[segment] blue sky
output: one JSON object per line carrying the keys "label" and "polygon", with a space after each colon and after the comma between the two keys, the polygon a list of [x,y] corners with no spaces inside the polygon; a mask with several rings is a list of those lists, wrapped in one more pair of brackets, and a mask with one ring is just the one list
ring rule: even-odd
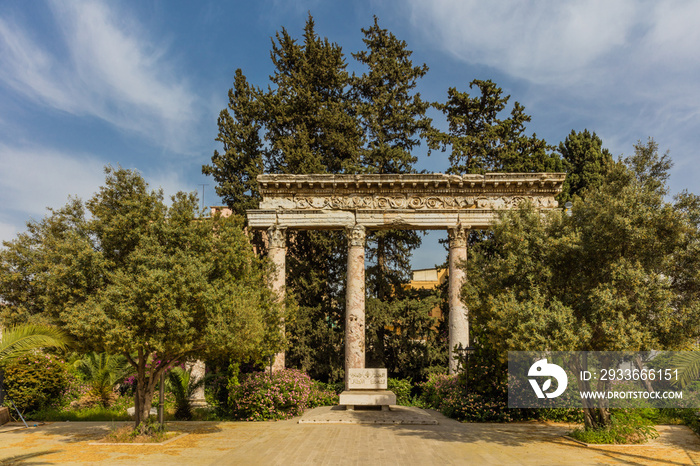
{"label": "blue sky", "polygon": [[[573,129],[595,131],[615,156],[631,154],[636,141],[654,137],[663,151],[669,150],[675,165],[671,175],[671,190],[699,192],[700,171],[697,150],[700,145],[700,1],[537,1],[399,0],[338,2],[265,0],[250,2],[148,0],[130,1],[26,1],[0,1],[0,240],[12,240],[30,218],[40,219],[49,207],[60,207],[71,194],[86,199],[102,185],[106,163],[139,170],[153,187],[162,187],[167,196],[181,190],[203,192],[206,205],[217,204],[213,180],[201,175],[201,165],[208,162],[216,147],[216,116],[226,105],[235,70],[239,67],[253,84],[265,87],[273,68],[269,56],[270,38],[283,27],[299,38],[309,11],[315,17],[318,34],[342,46],[352,71],[362,72],[349,55],[363,48],[361,28],[371,26],[373,15],[414,51],[414,64],[425,63],[431,68],[418,89],[425,99],[444,101],[449,87],[465,90],[472,79],[492,79],[523,106],[532,117],[528,130],[556,145]],[[414,258],[414,266],[421,269],[442,261],[443,252],[436,242],[443,232],[432,232]],[[440,154],[427,157],[419,150],[419,168],[438,173],[447,167],[446,157]],[[437,125],[445,127],[441,114],[432,112]]]}

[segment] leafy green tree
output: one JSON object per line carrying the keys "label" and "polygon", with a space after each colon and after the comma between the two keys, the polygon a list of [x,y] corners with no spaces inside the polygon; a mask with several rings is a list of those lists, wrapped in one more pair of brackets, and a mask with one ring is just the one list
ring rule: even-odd
{"label": "leafy green tree", "polygon": [[361,64],[367,67],[367,71],[353,80],[353,93],[364,132],[365,146],[362,152],[362,170],[369,173],[386,174],[411,173],[415,171],[414,165],[417,160],[411,151],[420,144],[420,135],[429,129],[431,120],[425,116],[430,104],[422,100],[420,94],[415,91],[418,82],[428,71],[427,65],[414,66],[406,42],[397,38],[393,33],[380,27],[376,15],[373,26],[362,30],[367,50],[352,54],[354,58]]}
{"label": "leafy green tree", "polygon": [[[647,144],[637,143],[634,155],[612,165],[601,185],[588,191],[585,199],[575,198],[571,217],[556,211],[543,216],[530,208],[510,212],[494,227],[493,238],[474,247],[467,266],[470,278],[463,291],[480,338],[504,358],[507,350],[631,351],[654,349],[681,349],[693,344],[700,335],[700,276],[683,265],[695,260],[700,239],[697,224],[689,213],[695,204],[686,198],[682,208],[665,200],[668,171],[671,165],[667,154],[659,155],[656,143],[651,139]],[[590,428],[604,427],[610,423],[608,408],[586,401],[584,407],[586,426]]]}
{"label": "leafy green tree", "polygon": [[[438,319],[432,316],[432,311],[440,304],[440,298],[431,290],[402,290],[399,296],[392,299],[383,301],[373,297],[368,298],[367,308],[373,318],[367,320],[366,334],[369,345],[375,346],[368,351],[368,364],[372,366],[380,364],[387,369],[390,375],[411,379],[415,383],[427,379],[429,374],[439,368],[446,367],[445,341],[437,330],[439,324]],[[378,335],[382,336],[383,359],[379,359],[376,349],[380,346],[375,339]]]}
{"label": "leafy green tree", "polygon": [[695,381],[700,379],[700,351],[694,351],[696,352],[683,353],[676,356],[673,361],[676,365],[676,367],[679,371],[679,376],[677,380],[674,380],[674,384],[682,388],[683,388]]}
{"label": "leafy green tree", "polygon": [[[300,44],[284,29],[276,35],[271,54],[275,69],[270,78],[273,87],[263,98],[266,138],[270,146],[268,167],[271,173],[343,173],[357,165],[361,132],[355,116],[356,111],[348,96],[351,77],[346,70],[347,65],[341,47],[317,36],[313,19],[309,16],[303,32],[303,40]],[[344,320],[344,303],[343,294],[347,256],[345,236],[343,232],[298,231],[289,234],[287,259],[287,286],[298,302],[298,319],[287,326],[290,343],[287,358],[290,364],[300,367],[315,377],[339,379],[342,366],[342,327]],[[326,260],[318,262],[319,256]]]}
{"label": "leafy green tree", "polygon": [[[6,244],[9,259],[19,256],[12,251],[31,245],[41,265],[35,274],[22,277],[27,284],[37,284],[25,298],[32,305],[17,303],[27,309],[39,310],[73,334],[83,350],[121,354],[128,360],[136,374],[135,406],[137,426],[148,417],[155,388],[161,373],[175,361],[224,353],[233,358],[262,357],[277,350],[280,343],[277,335],[278,310],[266,285],[266,267],[255,255],[237,218],[197,218],[197,195],[180,193],[173,196],[170,208],[165,205],[161,191],[150,191],[142,177],[133,171],[107,167],[105,185],[86,203],[75,200],[38,223],[30,225],[30,233]],[[17,267],[10,261],[3,262],[3,278]],[[3,295],[11,309],[16,304]]]}
{"label": "leafy green tree", "polygon": [[559,143],[559,152],[563,158],[564,168],[567,174],[563,187],[562,192],[558,197],[560,204],[569,201],[576,195],[581,196],[586,190],[598,188],[603,182],[606,174],[613,164],[612,154],[606,149],[602,147],[602,141],[595,133],[591,133],[587,130],[577,133],[573,129],[564,142]]}
{"label": "leafy green tree", "polygon": [[450,150],[449,156],[450,167],[447,172],[453,174],[460,174],[494,172],[559,172],[563,168],[560,158],[552,152],[546,142],[535,135],[527,136],[525,132],[527,123],[531,121],[531,117],[525,113],[522,105],[515,102],[509,115],[504,118],[500,116],[506,109],[511,96],[503,96],[503,90],[490,80],[473,80],[469,85],[470,89],[476,87],[481,95],[472,96],[467,92],[461,92],[454,88],[449,88],[447,102],[434,104],[435,108],[442,111],[446,116],[449,129],[447,133],[436,129],[430,131],[428,137],[430,149],[445,151]]}

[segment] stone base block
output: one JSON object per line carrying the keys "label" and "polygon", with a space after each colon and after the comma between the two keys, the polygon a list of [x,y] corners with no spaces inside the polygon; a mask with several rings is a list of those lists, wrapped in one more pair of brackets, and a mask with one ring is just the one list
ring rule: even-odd
{"label": "stone base block", "polygon": [[3,425],[9,422],[10,422],[9,408],[5,407],[0,407],[0,425]]}
{"label": "stone base block", "polygon": [[396,405],[396,396],[392,391],[386,390],[345,390],[339,396],[339,404],[345,406],[349,409],[354,409],[354,406],[383,406]]}
{"label": "stone base block", "polygon": [[207,402],[206,399],[193,399],[192,401],[191,399],[192,407],[195,408],[208,408],[210,407]]}

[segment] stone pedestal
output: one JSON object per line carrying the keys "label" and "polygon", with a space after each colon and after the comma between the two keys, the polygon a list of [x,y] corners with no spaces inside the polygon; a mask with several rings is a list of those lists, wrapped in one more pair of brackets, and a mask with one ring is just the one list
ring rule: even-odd
{"label": "stone pedestal", "polygon": [[382,409],[389,409],[389,405],[396,405],[396,395],[387,389],[387,370],[380,368],[352,368],[346,370],[346,390],[341,393],[339,397],[339,404],[349,410],[353,410],[355,406],[382,406]]}
{"label": "stone pedestal", "polygon": [[[281,228],[277,226],[273,226],[267,230],[269,257],[275,267],[275,274],[272,279],[270,285],[273,292],[276,296],[277,301],[284,307],[286,273],[285,269],[286,265],[286,228]],[[273,372],[280,371],[285,369],[285,353],[281,352],[274,355],[271,369]],[[284,336],[285,328],[284,319],[280,323],[280,331]]]}
{"label": "stone pedestal", "polygon": [[468,311],[461,299],[461,288],[464,283],[466,276],[465,272],[458,266],[467,259],[467,238],[468,226],[465,230],[461,224],[457,227],[448,229],[449,241],[449,356],[449,374],[457,373],[459,363],[455,358],[455,348],[460,346],[464,348],[469,347],[469,334]]}
{"label": "stone pedestal", "polygon": [[365,226],[356,225],[352,228],[347,230],[348,240],[348,251],[346,303],[345,340],[345,370],[346,378],[345,383],[346,391],[349,387],[349,380],[348,375],[351,369],[360,369],[365,367],[365,256],[364,252],[365,242]]}

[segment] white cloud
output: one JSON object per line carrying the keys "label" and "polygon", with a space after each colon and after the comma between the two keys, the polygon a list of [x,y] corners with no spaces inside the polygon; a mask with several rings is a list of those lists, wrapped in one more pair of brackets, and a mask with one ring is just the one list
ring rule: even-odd
{"label": "white cloud", "polygon": [[[104,162],[94,156],[86,154],[76,155],[41,147],[10,147],[0,143],[0,164],[2,171],[0,178],[0,203],[3,207],[0,213],[0,241],[12,239],[18,232],[25,230],[25,224],[29,219],[39,220],[47,214],[47,207],[58,208],[66,204],[70,196],[77,197],[85,201],[91,198],[105,182]],[[148,183],[151,189],[163,188],[166,201],[179,190],[187,191],[189,186],[177,172],[170,172],[163,168],[151,173],[141,173]]]}
{"label": "white cloud", "polygon": [[68,51],[68,57],[59,56],[55,51],[61,48],[39,43],[18,25],[0,19],[0,79],[25,96],[37,102],[72,114],[97,117],[125,130],[137,133],[161,146],[179,153],[187,152],[193,125],[199,116],[196,97],[166,58],[166,49],[152,42],[146,33],[124,11],[116,11],[106,4],[98,1],[83,0],[70,2],[55,2],[51,4],[55,19],[61,32],[62,46]]}
{"label": "white cloud", "polygon": [[[637,83],[654,77],[660,73],[667,74],[670,69],[676,72],[697,72],[700,52],[700,31],[695,24],[700,16],[700,2],[671,2],[620,0],[613,2],[602,0],[567,2],[557,0],[486,2],[475,0],[439,0],[430,2],[410,0],[410,17],[414,27],[437,46],[466,62],[490,66],[534,83],[567,86],[590,83],[601,85]],[[662,70],[657,69],[660,63],[666,65]]]}
{"label": "white cloud", "polygon": [[700,123],[700,31],[696,24],[700,16],[700,2],[690,1],[616,0],[561,1],[555,0],[486,2],[475,0],[409,0],[408,14],[415,33],[423,37],[436,48],[468,64],[486,66],[531,85],[517,99],[525,104],[530,113],[549,120],[549,128],[577,124],[558,129],[562,140],[573,126],[579,131],[586,127],[597,132],[615,153],[631,153],[635,142],[653,136],[664,149],[669,148],[678,166],[693,167],[692,171],[678,172],[682,186],[692,189],[700,175],[695,148],[700,144],[697,128]]}
{"label": "white cloud", "polygon": [[532,2],[486,2],[475,0],[441,0],[430,2],[411,0],[411,19],[417,29],[426,31],[436,43],[457,57],[468,62],[483,64],[501,69],[516,76],[536,82],[546,82],[556,80],[590,66],[623,46],[632,30],[636,18],[635,3],[631,0],[621,0],[614,2],[599,0],[583,2],[563,2],[555,0]]}
{"label": "white cloud", "polygon": [[0,180],[0,204],[4,205],[3,210],[9,210],[23,212],[35,218],[41,218],[46,212],[47,207],[59,207],[65,204],[70,196],[77,196],[83,199],[88,199],[104,181],[103,163],[90,156],[72,156],[49,149],[26,147],[20,148],[0,145],[0,165],[4,168]]}

